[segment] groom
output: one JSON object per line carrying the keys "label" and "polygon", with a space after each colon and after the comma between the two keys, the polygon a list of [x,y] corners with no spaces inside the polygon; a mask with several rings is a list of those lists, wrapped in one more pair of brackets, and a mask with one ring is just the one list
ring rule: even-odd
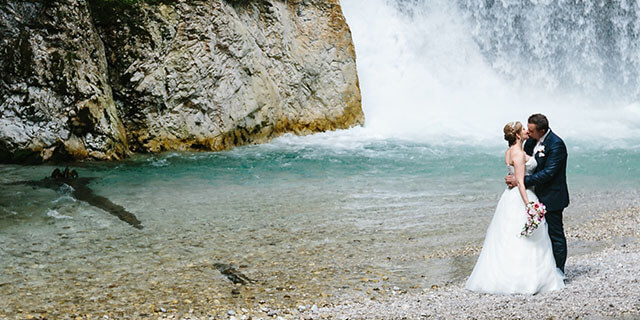
{"label": "groom", "polygon": [[[534,156],[537,162],[537,167],[532,175],[526,176],[524,181],[526,188],[534,186],[534,190],[539,199],[547,208],[546,220],[548,225],[548,231],[552,244],[553,252],[557,267],[564,272],[567,255],[567,244],[563,229],[562,212],[569,204],[569,197],[566,179],[567,151],[564,141],[550,130],[547,118],[541,114],[533,114],[528,119],[528,130],[530,138],[524,144],[524,151],[530,156]],[[504,180],[509,187],[514,187],[518,184],[514,176],[508,175]]]}

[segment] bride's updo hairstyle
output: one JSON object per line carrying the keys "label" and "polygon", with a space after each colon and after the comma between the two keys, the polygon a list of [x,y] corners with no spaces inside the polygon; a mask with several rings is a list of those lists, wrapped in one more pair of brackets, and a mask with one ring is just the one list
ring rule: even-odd
{"label": "bride's updo hairstyle", "polygon": [[517,133],[521,132],[522,128],[523,128],[522,124],[518,121],[513,121],[515,122],[510,122],[506,124],[503,131],[504,131],[504,139],[508,142],[509,146],[511,146],[516,143],[517,137]]}

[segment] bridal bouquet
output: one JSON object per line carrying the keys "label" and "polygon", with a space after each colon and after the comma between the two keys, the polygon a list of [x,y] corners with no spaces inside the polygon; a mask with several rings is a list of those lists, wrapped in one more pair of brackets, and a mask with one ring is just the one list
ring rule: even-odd
{"label": "bridal bouquet", "polygon": [[537,228],[541,222],[547,212],[545,205],[539,202],[530,201],[526,207],[527,221],[524,226],[520,234],[522,236],[528,236],[532,234]]}

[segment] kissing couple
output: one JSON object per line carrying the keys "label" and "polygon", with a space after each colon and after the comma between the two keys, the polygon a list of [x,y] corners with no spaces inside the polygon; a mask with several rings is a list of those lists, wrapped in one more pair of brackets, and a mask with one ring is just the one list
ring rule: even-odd
{"label": "kissing couple", "polygon": [[[505,161],[509,173],[504,180],[508,187],[501,196],[486,234],[482,250],[474,268],[466,284],[466,288],[473,291],[497,294],[535,294],[564,288],[564,269],[567,256],[567,244],[563,229],[562,212],[570,204],[566,180],[567,150],[564,141],[550,129],[548,119],[542,114],[530,115],[526,128],[521,122],[510,122],[504,128],[504,137],[509,146],[505,154]],[[531,234],[521,230],[531,224],[535,224]],[[529,214],[535,209],[542,212],[532,220]]]}

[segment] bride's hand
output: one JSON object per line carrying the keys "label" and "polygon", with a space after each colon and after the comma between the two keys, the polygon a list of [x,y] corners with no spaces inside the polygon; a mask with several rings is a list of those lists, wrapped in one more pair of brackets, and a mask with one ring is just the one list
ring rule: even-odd
{"label": "bride's hand", "polygon": [[505,182],[509,188],[512,188],[517,186],[518,184],[517,180],[515,176],[510,174],[505,177]]}

